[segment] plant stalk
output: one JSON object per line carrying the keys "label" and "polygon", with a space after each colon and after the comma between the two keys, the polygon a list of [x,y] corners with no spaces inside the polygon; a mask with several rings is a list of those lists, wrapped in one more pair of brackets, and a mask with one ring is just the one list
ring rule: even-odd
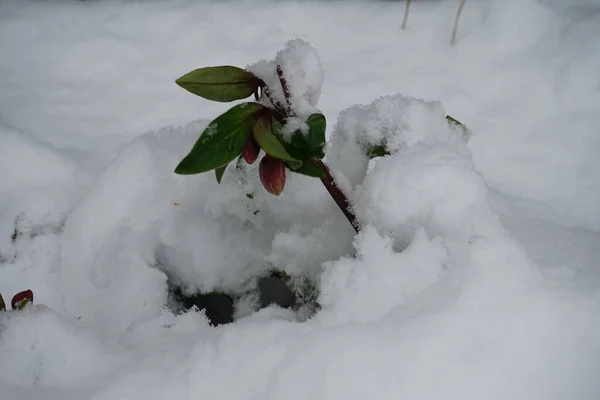
{"label": "plant stalk", "polygon": [[320,179],[330,195],[354,229],[356,233],[359,233],[359,225],[356,217],[351,209],[351,206],[345,194],[339,189],[326,164],[320,160],[312,159],[312,163],[324,172],[325,176]]}
{"label": "plant stalk", "polygon": [[[317,159],[311,159],[312,163],[323,172],[325,176],[320,179],[330,195],[352,226],[357,234],[359,231],[359,225],[356,217],[351,209],[351,206],[346,196],[339,188],[336,184],[334,179],[325,163]],[[278,77],[284,94],[287,106],[287,116],[293,114],[293,111],[290,91],[280,65],[277,65],[277,71]],[[268,97],[271,91],[265,86],[265,93]]]}
{"label": "plant stalk", "polygon": [[262,80],[260,86],[262,91],[268,99],[274,108],[278,117],[282,124],[287,114],[285,108],[281,104],[274,96],[271,92],[271,90],[267,84]]}

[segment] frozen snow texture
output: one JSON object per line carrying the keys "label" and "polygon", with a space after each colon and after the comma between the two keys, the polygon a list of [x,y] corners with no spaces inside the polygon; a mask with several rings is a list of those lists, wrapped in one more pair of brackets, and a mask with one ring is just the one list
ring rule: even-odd
{"label": "frozen snow texture", "polygon": [[428,232],[436,236],[454,233],[468,234],[484,230],[481,226],[491,215],[486,202],[487,188],[480,174],[475,170],[471,159],[447,146],[441,145],[430,146],[418,145],[391,156],[376,161],[358,190],[355,210],[362,218],[382,228],[392,231],[417,226],[425,226]]}
{"label": "frozen snow texture", "polygon": [[317,104],[321,94],[321,87],[323,83],[323,74],[321,62],[315,49],[308,43],[300,39],[295,39],[288,42],[285,48],[279,52],[275,58],[275,62],[281,69],[290,93],[292,108],[299,114],[305,115],[309,114],[313,111]]}
{"label": "frozen snow texture", "polygon": [[[410,240],[413,230],[423,225],[429,234],[436,236],[457,233],[463,235],[477,232],[490,216],[489,208],[486,202],[487,188],[482,176],[476,171],[466,144],[467,138],[461,128],[447,121],[445,111],[439,102],[428,102],[400,95],[382,97],[365,106],[354,106],[341,113],[333,132],[327,159],[338,182],[351,198],[354,210],[361,221],[372,224],[400,239]],[[391,155],[370,159],[366,156],[368,148],[384,145]]]}
{"label": "frozen snow texture", "polygon": [[328,264],[323,278],[322,295],[319,302],[326,308],[334,308],[336,313],[331,320],[338,320],[368,322],[380,320],[392,310],[400,306],[407,300],[431,286],[439,279],[443,271],[447,254],[439,239],[430,241],[423,230],[418,231],[409,247],[400,253],[394,251],[392,240],[380,236],[373,227],[367,226],[358,236],[356,246],[357,254],[355,258],[347,258]]}
{"label": "frozen snow texture", "polygon": [[370,148],[384,145],[390,153],[394,154],[420,143],[425,144],[443,144],[463,153],[468,152],[462,143],[466,140],[461,129],[454,124],[448,124],[443,106],[438,102],[429,102],[401,95],[381,97],[367,105],[351,107],[341,112],[335,127],[329,146],[327,159],[332,168],[339,185],[346,190],[350,190],[365,178],[368,162],[367,152]]}
{"label": "frozen snow texture", "polygon": [[[266,193],[260,184],[256,165],[249,166],[245,176],[238,175],[234,165],[226,171],[221,184],[216,183],[213,173],[182,177],[173,173],[174,167],[194,142],[205,123],[199,121],[181,129],[165,129],[140,136],[122,151],[68,216],[61,239],[63,243],[61,274],[66,308],[70,313],[111,329],[122,329],[135,322],[159,315],[165,302],[167,277],[191,292],[219,290],[239,293],[255,279],[276,268],[315,277],[322,262],[334,259],[349,249],[352,229],[346,225],[339,229],[343,217],[328,198],[319,181],[295,174],[289,176],[284,193],[277,198]],[[253,199],[247,198],[246,193],[253,193]]]}
{"label": "frozen snow texture", "polygon": [[37,139],[33,135],[6,124],[0,117],[0,269],[2,273],[0,280],[0,291],[8,302],[15,293],[30,287],[36,288],[36,296],[40,296],[47,305],[62,309],[62,298],[55,286],[58,281],[57,273],[58,261],[58,236],[62,230],[65,218],[71,206],[76,202],[81,190],[86,184],[84,179],[89,179],[86,166],[78,166],[77,161],[70,152],[62,151]]}
{"label": "frozen snow texture", "polygon": [[31,388],[36,386],[65,388],[94,383],[96,374],[105,373],[120,362],[123,349],[116,346],[110,348],[96,331],[70,317],[64,317],[45,307],[29,305],[22,313],[8,312],[0,314],[0,367],[4,381]]}
{"label": "frozen snow texture", "polygon": [[71,159],[50,146],[39,141],[27,134],[4,124],[0,118],[0,168],[3,172],[0,178],[0,229],[0,254],[6,253],[10,238],[16,226],[21,230],[31,231],[32,227],[18,225],[31,225],[32,220],[39,225],[59,225],[77,190],[77,175],[76,165]]}
{"label": "frozen snow texture", "polygon": [[[287,42],[284,49],[279,51],[274,60],[262,60],[248,67],[249,70],[264,81],[271,92],[271,97],[283,107],[290,110],[292,116],[286,126],[289,132],[306,128],[304,123],[307,117],[314,113],[318,112],[317,106],[321,93],[321,87],[323,83],[323,72],[321,62],[315,49],[306,41],[299,39],[295,39]],[[284,81],[289,95],[286,98],[283,86]]]}

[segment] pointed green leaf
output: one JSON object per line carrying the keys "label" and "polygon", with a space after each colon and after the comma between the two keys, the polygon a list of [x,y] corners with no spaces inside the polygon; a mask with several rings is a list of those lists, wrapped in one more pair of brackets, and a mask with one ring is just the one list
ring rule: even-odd
{"label": "pointed green leaf", "polygon": [[324,115],[320,113],[316,113],[309,116],[306,122],[309,128],[309,131],[307,137],[309,144],[314,148],[318,147],[322,148],[325,144],[326,119]]}
{"label": "pointed green leaf", "polygon": [[468,130],[466,126],[462,123],[449,115],[447,115],[446,118],[448,122],[455,125],[459,127],[463,130],[463,134],[466,135],[468,134]]}
{"label": "pointed green leaf", "polygon": [[215,173],[217,182],[220,184],[225,171],[228,165],[227,163],[225,166],[219,167],[215,169]]}
{"label": "pointed green leaf", "polygon": [[1,294],[0,295],[0,311],[6,311],[6,307],[5,303]]}
{"label": "pointed green leaf", "polygon": [[32,302],[30,299],[26,298],[27,299],[24,299],[18,303],[16,309],[19,310],[23,310],[26,306]]}
{"label": "pointed green leaf", "polygon": [[220,66],[218,67],[208,67],[197,69],[186,74],[176,80],[177,84],[188,91],[209,100],[224,102],[229,102],[246,98],[250,96],[256,91],[259,86],[260,80],[250,72],[234,66]]}
{"label": "pointed green leaf", "polygon": [[446,118],[448,121],[460,126],[463,126],[463,124],[459,121],[449,115],[447,115]]}
{"label": "pointed green leaf", "polygon": [[196,174],[222,167],[240,155],[245,142],[251,132],[258,115],[265,107],[257,103],[242,103],[232,108],[212,121],[203,132],[188,155],[181,161],[175,170],[176,174],[187,175]]}
{"label": "pointed green leaf", "polygon": [[283,160],[289,163],[291,166],[298,167],[302,166],[302,161],[295,158],[290,155],[282,143],[274,133],[274,124],[277,124],[270,114],[266,113],[255,123],[253,130],[253,135],[256,141],[267,154],[275,158]]}
{"label": "pointed green leaf", "polygon": [[371,160],[373,158],[386,156],[391,154],[385,145],[381,145],[377,146],[371,146],[367,148],[366,152],[367,158],[368,156]]}
{"label": "pointed green leaf", "polygon": [[281,133],[277,133],[276,135],[279,139],[288,153],[293,157],[296,159],[301,160],[309,159],[311,157],[310,156],[309,152],[304,149],[297,147],[295,147],[292,143],[285,141],[282,137]]}
{"label": "pointed green leaf", "polygon": [[325,136],[326,124],[326,120],[323,114],[318,113],[310,115],[305,123],[308,125],[308,132],[305,133],[299,130],[292,134],[291,142],[294,147],[302,151],[306,156],[320,159],[324,157]]}
{"label": "pointed green leaf", "polygon": [[291,171],[297,173],[308,176],[313,177],[321,178],[325,177],[325,173],[319,168],[313,164],[310,160],[303,160],[304,162],[302,166],[296,169],[290,168]]}

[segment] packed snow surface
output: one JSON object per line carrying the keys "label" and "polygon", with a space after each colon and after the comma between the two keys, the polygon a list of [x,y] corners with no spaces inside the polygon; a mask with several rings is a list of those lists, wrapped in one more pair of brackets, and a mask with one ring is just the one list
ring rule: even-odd
{"label": "packed snow surface", "polygon": [[[407,30],[400,29],[405,2],[368,1],[66,1],[0,0],[0,291],[6,300],[27,287],[35,292],[35,305],[18,312],[0,312],[0,396],[1,400],[232,399],[493,399],[594,400],[600,397],[600,140],[597,129],[600,112],[600,2],[593,0],[468,0],[461,18],[456,45],[448,44],[458,0],[412,1]],[[210,120],[228,109],[227,104],[206,101],[179,88],[173,80],[197,67],[231,64],[250,69],[274,89],[274,97],[286,103],[275,69],[280,65],[290,90],[290,104],[299,120],[317,111],[327,116],[327,164],[350,200],[362,229],[357,235],[317,179],[290,173],[282,196],[271,196],[261,187],[257,165],[227,169],[220,185],[211,173],[182,177],[172,172]],[[256,279],[275,269],[315,282],[319,310],[257,307]],[[235,294],[235,322],[214,327],[201,311],[177,312],[167,291],[173,281],[186,293],[218,291]],[[369,160],[364,150],[384,142],[389,154]],[[467,132],[445,118],[448,114],[469,126]]]}

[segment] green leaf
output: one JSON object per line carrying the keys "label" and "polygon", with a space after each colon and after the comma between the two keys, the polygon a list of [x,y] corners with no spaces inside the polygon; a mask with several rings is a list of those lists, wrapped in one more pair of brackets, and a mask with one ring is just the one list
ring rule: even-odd
{"label": "green leaf", "polygon": [[257,103],[242,103],[232,108],[212,121],[203,132],[188,155],[183,159],[175,169],[175,173],[183,175],[197,174],[225,166],[235,158],[239,156],[246,140],[250,134],[259,114],[265,107]]}
{"label": "green leaf", "polygon": [[309,128],[309,131],[307,137],[309,144],[314,148],[318,147],[322,148],[325,144],[326,119],[324,115],[319,113],[317,113],[309,116],[306,122]]}
{"label": "green leaf", "polygon": [[302,166],[302,161],[295,158],[290,155],[282,143],[274,133],[273,126],[276,122],[269,113],[266,113],[258,119],[253,128],[253,136],[262,149],[269,155],[275,158],[283,160],[287,162],[296,169]]}
{"label": "green leaf", "polygon": [[326,142],[325,138],[326,120],[323,114],[317,113],[309,116],[306,122],[308,126],[308,133],[303,133],[302,131],[298,130],[292,134],[291,143],[294,147],[302,151],[302,153],[309,157],[320,159],[324,157],[324,147]]}
{"label": "green leaf", "polygon": [[225,171],[228,165],[227,163],[225,166],[219,167],[215,169],[215,173],[217,182],[220,184]]}
{"label": "green leaf", "polygon": [[246,98],[250,96],[256,91],[259,86],[260,80],[250,72],[240,68],[232,66],[221,66],[217,67],[208,67],[197,69],[184,75],[175,81],[177,84],[189,92],[210,100],[222,102],[229,102]]}
{"label": "green leaf", "polygon": [[371,146],[366,150],[366,154],[370,159],[378,157],[382,157],[391,154],[387,149],[385,145],[381,145],[377,146]]}
{"label": "green leaf", "polygon": [[29,299],[27,298],[17,303],[17,305],[16,309],[18,310],[22,310],[29,304],[33,302]]}
{"label": "green leaf", "polygon": [[447,115],[446,118],[448,122],[455,125],[460,127],[463,131],[463,134],[466,135],[468,134],[468,128],[462,123],[449,115]]}
{"label": "green leaf", "polygon": [[296,169],[290,168],[292,172],[312,177],[321,178],[325,177],[325,173],[319,168],[315,165],[309,160],[303,160],[304,162],[302,166]]}
{"label": "green leaf", "polygon": [[448,121],[460,126],[465,126],[462,123],[449,115],[447,115],[446,118]]}
{"label": "green leaf", "polygon": [[0,311],[6,311],[6,307],[5,303],[1,294],[0,295]]}

